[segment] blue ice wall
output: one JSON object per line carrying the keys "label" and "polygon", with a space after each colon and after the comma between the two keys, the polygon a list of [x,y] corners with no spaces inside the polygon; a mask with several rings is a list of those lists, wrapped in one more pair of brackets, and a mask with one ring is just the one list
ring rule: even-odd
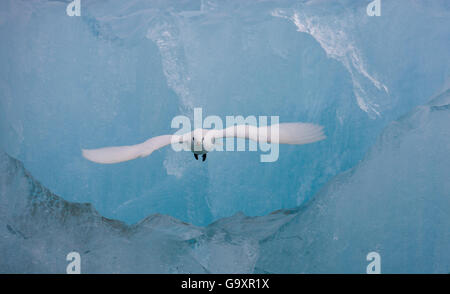
{"label": "blue ice wall", "polygon": [[81,255],[81,273],[364,273],[371,262],[366,259],[369,252],[376,252],[381,260],[377,267],[383,273],[448,273],[450,269],[450,159],[448,155],[450,148],[450,89],[425,105],[421,105],[402,118],[389,124],[360,163],[350,170],[335,177],[308,202],[296,209],[275,211],[264,216],[250,217],[240,213],[219,220],[205,227],[194,226],[165,215],[153,214],[133,226],[101,216],[91,204],[69,202],[53,193],[33,178],[20,162],[0,151],[0,273],[65,273],[67,265],[66,254],[75,250]]}
{"label": "blue ice wall", "polygon": [[[260,215],[278,209],[298,206],[311,197],[333,176],[353,166],[361,159],[385,125],[449,86],[449,45],[450,9],[448,1],[383,1],[381,17],[369,17],[366,13],[366,1],[97,1],[82,0],[82,17],[68,17],[65,11],[68,1],[11,1],[0,2],[0,147],[21,160],[34,176],[52,191],[68,200],[93,203],[102,215],[133,223],[152,213],[163,213],[199,225],[242,211],[249,215]],[[150,137],[175,131],[169,127],[173,117],[180,114],[191,116],[194,107],[202,107],[205,115],[280,115],[280,121],[306,121],[324,125],[328,138],[320,143],[302,146],[282,146],[279,160],[274,163],[259,163],[259,152],[218,152],[210,154],[206,163],[195,161],[189,152],[176,153],[169,148],[156,152],[147,158],[114,165],[97,165],[82,159],[79,149],[138,143]]]}
{"label": "blue ice wall", "polygon": [[425,105],[419,106],[406,115],[388,125],[364,159],[354,168],[335,177],[307,204],[301,207],[296,217],[276,233],[273,237],[263,241],[258,251],[260,258],[255,266],[267,272],[279,273],[364,273],[371,260],[366,258],[370,251],[379,254],[381,273],[450,273],[450,254],[448,250],[450,242],[450,134],[450,88]]}

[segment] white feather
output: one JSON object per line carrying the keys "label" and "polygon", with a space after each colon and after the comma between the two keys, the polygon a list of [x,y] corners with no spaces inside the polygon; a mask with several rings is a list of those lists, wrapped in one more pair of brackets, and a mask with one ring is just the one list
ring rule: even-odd
{"label": "white feather", "polygon": [[126,146],[107,147],[103,148],[95,149],[83,149],[82,154],[85,158],[91,161],[99,163],[108,164],[116,163],[130,160],[135,159],[139,157],[144,157],[150,155],[154,151],[158,149],[168,145],[172,143],[172,140],[177,140],[180,136],[165,135],[154,137],[142,143],[134,145]]}
{"label": "white feather", "polygon": [[248,125],[237,125],[221,130],[211,130],[212,134],[210,134],[216,138],[227,137],[233,137],[247,139],[259,142],[264,142],[284,144],[296,144],[298,145],[311,143],[325,139],[326,137],[323,132],[323,127],[321,126],[308,123],[299,123],[284,123],[263,127],[259,127]]}

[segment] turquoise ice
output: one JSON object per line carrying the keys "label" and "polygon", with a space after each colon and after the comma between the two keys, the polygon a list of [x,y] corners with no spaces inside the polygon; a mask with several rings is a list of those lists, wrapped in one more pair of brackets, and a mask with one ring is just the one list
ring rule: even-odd
{"label": "turquoise ice", "polygon": [[[87,272],[365,272],[367,252],[380,251],[383,272],[450,272],[450,236],[449,103],[450,73],[450,5],[448,1],[382,1],[381,16],[367,16],[366,7],[370,1],[101,1],[81,0],[81,16],[67,16],[66,8],[70,1],[25,1],[5,0],[0,2],[0,139],[1,159],[0,253],[7,252],[7,263],[0,263],[0,272],[60,272],[68,246],[79,250],[83,257],[92,256]],[[177,114],[192,117],[195,107],[201,107],[205,115],[279,115],[280,122],[301,121],[324,125],[327,139],[310,146],[280,146],[279,161],[261,164],[259,152],[212,152],[205,163],[195,161],[191,153],[162,149],[149,157],[112,166],[94,164],[82,158],[80,149],[139,143],[151,137],[174,132],[169,123]],[[146,259],[136,259],[136,252],[147,250],[150,243],[154,246]],[[103,246],[117,254],[114,262],[100,250]],[[28,260],[39,260],[42,266],[29,266]],[[47,234],[41,235],[40,229],[49,227]],[[147,233],[157,227],[157,235]]]}
{"label": "turquoise ice", "polygon": [[70,251],[78,252],[82,261],[81,272],[86,273],[365,273],[368,262],[366,258],[369,252],[376,252],[381,258],[381,273],[448,273],[450,269],[450,254],[448,250],[450,242],[450,160],[448,156],[450,141],[450,130],[445,127],[450,121],[450,90],[425,105],[420,106],[399,120],[389,124],[365,158],[354,168],[337,176],[308,203],[296,209],[276,211],[265,216],[249,217],[240,213],[228,218],[221,219],[205,227],[200,227],[185,223],[166,215],[154,214],[131,226],[103,217],[88,203],[69,203],[45,188],[24,169],[23,164],[5,154],[0,154],[0,250],[2,254],[0,273],[64,273],[67,265],[66,256]]}

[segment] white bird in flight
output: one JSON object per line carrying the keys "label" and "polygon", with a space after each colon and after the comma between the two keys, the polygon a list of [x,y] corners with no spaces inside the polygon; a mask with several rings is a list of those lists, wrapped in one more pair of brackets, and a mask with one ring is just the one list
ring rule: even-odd
{"label": "white bird in flight", "polygon": [[282,123],[269,126],[259,127],[248,125],[236,125],[221,130],[213,129],[195,129],[194,131],[181,135],[162,135],[151,138],[142,143],[136,145],[107,147],[96,149],[82,149],[82,155],[87,159],[94,162],[104,164],[112,164],[148,156],[154,151],[170,144],[186,144],[188,149],[194,153],[194,157],[198,160],[198,155],[202,155],[202,161],[206,161],[206,156],[209,151],[213,150],[217,140],[219,139],[232,137],[252,140],[257,142],[301,145],[316,142],[326,138],[323,132],[323,127],[315,124],[294,122],[295,123]]}

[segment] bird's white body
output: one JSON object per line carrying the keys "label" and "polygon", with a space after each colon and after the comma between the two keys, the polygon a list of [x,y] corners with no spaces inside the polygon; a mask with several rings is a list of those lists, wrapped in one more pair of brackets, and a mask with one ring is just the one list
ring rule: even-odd
{"label": "bird's white body", "polygon": [[269,126],[259,127],[248,125],[237,125],[224,129],[219,130],[195,129],[194,131],[181,135],[165,135],[154,137],[142,143],[128,146],[108,147],[88,150],[84,149],[82,151],[83,156],[89,160],[94,162],[106,164],[116,163],[131,160],[140,157],[144,157],[149,155],[154,151],[165,146],[172,144],[187,144],[188,149],[192,151],[196,159],[198,159],[198,155],[202,155],[203,161],[206,159],[206,154],[214,149],[216,144],[216,140],[229,137],[241,138],[251,140],[258,142],[265,142],[275,144],[293,144],[298,145],[311,143],[325,139],[322,126],[306,123],[297,123],[285,123]]}
{"label": "bird's white body", "polygon": [[204,129],[197,129],[190,133],[192,140],[189,140],[189,149],[194,153],[194,157],[198,160],[198,155],[202,155],[202,161],[206,160],[206,154],[214,148],[213,144],[208,144],[208,142],[205,142],[205,138],[209,138],[207,137],[208,130]]}
{"label": "bird's white body", "polygon": [[205,142],[205,139],[208,139],[207,134],[209,130],[203,129],[197,129],[190,133],[192,137],[192,140],[190,140],[190,149],[194,154],[201,155],[208,153],[208,151],[212,150],[213,146],[208,144],[208,142]]}

